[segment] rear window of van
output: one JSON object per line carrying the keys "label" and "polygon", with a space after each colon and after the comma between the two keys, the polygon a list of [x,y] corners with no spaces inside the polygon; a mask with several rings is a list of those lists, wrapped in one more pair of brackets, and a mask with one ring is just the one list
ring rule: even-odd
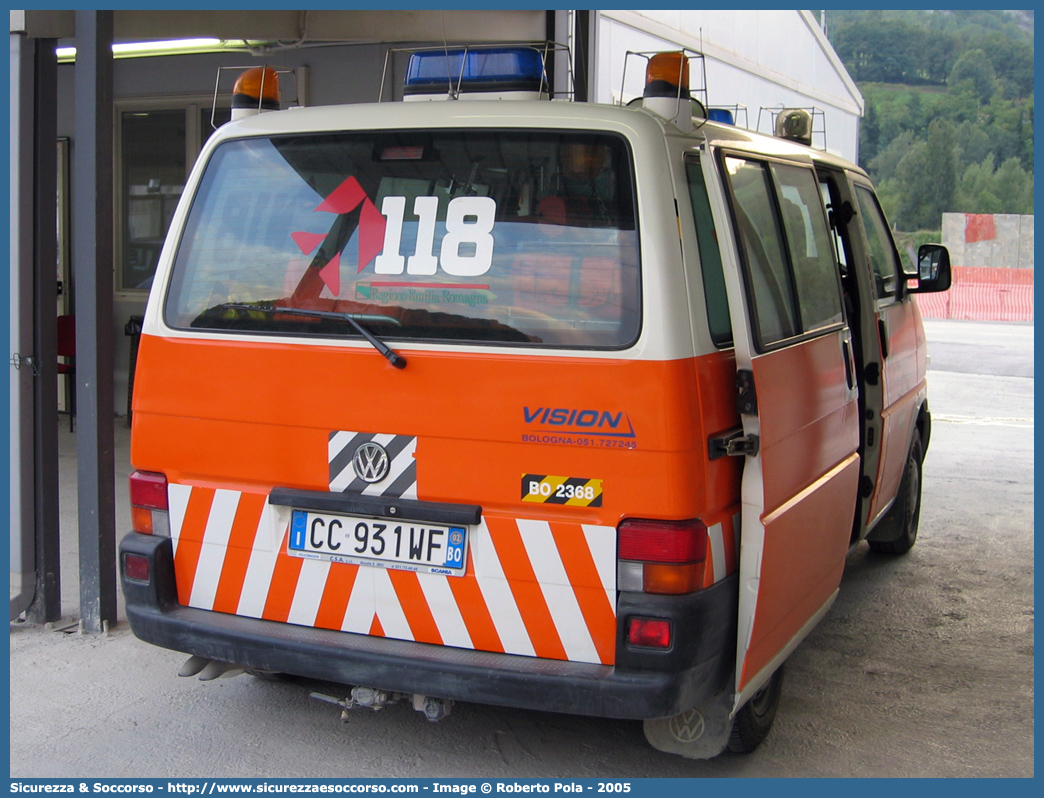
{"label": "rear window of van", "polygon": [[559,131],[452,130],[315,134],[228,140],[214,150],[193,201],[176,256],[163,316],[171,327],[265,334],[357,337],[354,327],[337,317],[279,313],[279,307],[350,315],[380,337],[392,340],[455,341],[579,348],[623,348],[635,342],[640,328],[639,255],[632,161],[626,142],[614,135]]}

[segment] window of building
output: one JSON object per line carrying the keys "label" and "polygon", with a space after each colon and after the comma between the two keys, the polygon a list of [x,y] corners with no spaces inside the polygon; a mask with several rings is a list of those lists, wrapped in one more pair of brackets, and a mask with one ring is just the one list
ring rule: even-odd
{"label": "window of building", "polygon": [[[147,293],[151,286],[161,248],[190,169],[202,145],[213,131],[209,103],[179,100],[149,103],[119,104],[117,111],[118,177],[116,187],[117,207],[116,292],[130,294]],[[229,119],[230,110],[218,108],[216,123],[220,124]]]}

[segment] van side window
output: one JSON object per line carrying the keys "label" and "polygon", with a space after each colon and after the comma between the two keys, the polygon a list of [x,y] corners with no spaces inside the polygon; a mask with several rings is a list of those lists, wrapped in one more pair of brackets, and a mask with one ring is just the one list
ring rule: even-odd
{"label": "van side window", "polygon": [[864,186],[855,184],[855,192],[859,207],[859,213],[866,236],[871,265],[876,288],[876,296],[880,301],[895,297],[898,283],[898,270],[894,245],[883,215],[872,192]]}
{"label": "van side window", "polygon": [[752,295],[757,331],[762,345],[769,345],[787,338],[842,324],[843,318],[840,279],[819,186],[814,173],[806,168],[778,163],[767,163],[731,156],[724,159],[732,191],[734,213],[745,260],[748,289]]}
{"label": "van side window", "polygon": [[727,156],[725,162],[731,185],[737,226],[748,273],[748,286],[752,293],[757,330],[762,344],[770,344],[798,334],[798,324],[792,281],[783,247],[783,238],[774,206],[772,185],[766,164]]}
{"label": "van side window", "polygon": [[803,332],[842,322],[841,300],[838,272],[821,197],[814,176],[806,169],[773,163],[771,168],[779,186],[783,219],[793,267]]}
{"label": "van side window", "polygon": [[838,212],[837,201],[834,196],[835,188],[830,180],[820,177],[820,190],[823,203],[831,218],[830,233],[834,248],[834,253],[840,268],[840,272],[843,278],[849,274],[849,256],[847,250],[847,243],[840,235],[840,226],[834,220]]}
{"label": "van side window", "polygon": [[713,342],[718,346],[730,346],[732,342],[732,329],[718,240],[700,161],[698,155],[687,155],[686,160],[686,169],[689,192],[695,226],[708,321]]}

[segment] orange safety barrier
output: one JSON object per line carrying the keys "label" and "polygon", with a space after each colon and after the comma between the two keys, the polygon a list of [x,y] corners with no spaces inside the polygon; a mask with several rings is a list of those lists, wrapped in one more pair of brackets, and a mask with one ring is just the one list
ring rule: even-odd
{"label": "orange safety barrier", "polygon": [[955,319],[985,321],[1033,321],[1034,303],[1034,271],[1029,269],[953,266],[953,284],[949,291],[941,293],[917,295],[916,299],[923,316],[930,319]]}

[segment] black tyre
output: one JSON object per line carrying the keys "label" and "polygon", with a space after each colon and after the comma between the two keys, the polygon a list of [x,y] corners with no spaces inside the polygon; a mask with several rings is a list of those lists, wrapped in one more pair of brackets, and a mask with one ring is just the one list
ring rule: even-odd
{"label": "black tyre", "polygon": [[760,745],[769,733],[773,724],[781,697],[783,677],[783,666],[781,665],[767,682],[736,714],[728,745],[728,751],[732,753],[750,753]]}
{"label": "black tyre", "polygon": [[892,507],[868,540],[871,551],[896,555],[904,554],[912,548],[917,539],[921,501],[921,494],[923,450],[919,432],[915,431],[911,443],[897,497]]}

